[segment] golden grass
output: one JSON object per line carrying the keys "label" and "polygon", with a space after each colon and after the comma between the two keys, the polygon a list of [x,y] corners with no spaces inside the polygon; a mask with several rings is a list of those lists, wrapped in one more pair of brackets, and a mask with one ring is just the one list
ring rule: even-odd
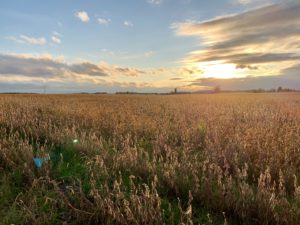
{"label": "golden grass", "polygon": [[[0,95],[0,188],[0,223],[7,224],[104,224],[249,224],[300,224],[300,183],[300,144],[300,93],[279,94],[228,94],[194,95],[145,96],[133,95]],[[51,158],[40,171],[34,166],[32,158],[36,156],[45,156],[49,154]],[[72,143],[73,139],[79,139],[78,144]]]}

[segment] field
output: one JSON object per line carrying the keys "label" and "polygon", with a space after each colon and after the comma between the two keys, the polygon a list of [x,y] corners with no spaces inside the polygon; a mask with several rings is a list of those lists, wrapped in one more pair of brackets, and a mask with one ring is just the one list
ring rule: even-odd
{"label": "field", "polygon": [[[0,224],[199,224],[300,224],[300,93],[267,93],[255,94],[237,93],[233,94],[190,95],[0,95]],[[35,157],[46,158],[40,169],[33,162]]]}

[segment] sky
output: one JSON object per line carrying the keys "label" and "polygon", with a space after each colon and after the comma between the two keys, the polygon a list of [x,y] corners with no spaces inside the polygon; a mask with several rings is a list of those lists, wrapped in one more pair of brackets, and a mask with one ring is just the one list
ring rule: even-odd
{"label": "sky", "polygon": [[48,1],[32,0],[1,0],[0,8],[0,92],[39,92],[56,93],[129,91],[144,92],[168,92],[176,88],[182,91],[190,91],[207,90],[219,86],[224,90],[270,89],[282,86],[287,88],[300,89],[300,0],[212,0],[208,1],[196,0],[55,0]]}

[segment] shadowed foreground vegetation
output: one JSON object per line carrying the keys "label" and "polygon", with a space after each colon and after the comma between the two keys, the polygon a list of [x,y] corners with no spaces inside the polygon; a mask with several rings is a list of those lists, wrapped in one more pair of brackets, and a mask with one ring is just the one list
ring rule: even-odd
{"label": "shadowed foreground vegetation", "polygon": [[[73,95],[66,96],[52,95],[0,95],[0,224],[184,224],[300,224],[300,94],[292,93],[280,94],[227,94],[205,95],[136,96],[122,95],[115,96]],[[32,157],[47,157],[51,159],[45,162],[40,170],[36,168]]]}

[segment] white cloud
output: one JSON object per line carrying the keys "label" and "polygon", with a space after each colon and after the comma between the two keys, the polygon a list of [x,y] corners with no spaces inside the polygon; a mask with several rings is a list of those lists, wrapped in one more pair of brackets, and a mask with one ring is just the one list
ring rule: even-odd
{"label": "white cloud", "polygon": [[278,0],[233,0],[232,4],[240,4],[246,6],[250,5],[251,6],[261,6],[274,3],[274,2],[278,2]]}
{"label": "white cloud", "polygon": [[110,19],[100,18],[98,18],[98,23],[102,25],[106,25],[106,26],[112,21]]}
{"label": "white cloud", "polygon": [[78,11],[80,12],[75,13],[75,16],[79,18],[82,22],[86,22],[85,23],[89,21],[90,19],[87,12],[83,11]]}
{"label": "white cloud", "polygon": [[53,43],[57,44],[61,44],[61,39],[60,38],[56,36],[52,36],[51,39]]}
{"label": "white cloud", "polygon": [[164,1],[162,0],[147,0],[147,1],[149,4],[158,5],[162,3]]}
{"label": "white cloud", "polygon": [[124,26],[133,27],[133,23],[130,21],[125,20],[124,22]]}
{"label": "white cloud", "polygon": [[61,37],[62,35],[56,31],[54,31],[52,32],[54,36],[56,36]]}
{"label": "white cloud", "polygon": [[10,36],[6,38],[6,39],[14,41],[21,44],[39,45],[45,45],[47,42],[46,38],[42,37],[37,38],[33,37],[30,37],[25,35],[21,35],[18,37]]}
{"label": "white cloud", "polygon": [[244,5],[249,4],[254,0],[238,0],[239,3]]}
{"label": "white cloud", "polygon": [[154,53],[154,51],[147,51],[149,52],[145,52],[144,55],[145,57],[149,57],[153,55]]}
{"label": "white cloud", "polygon": [[45,45],[47,42],[45,38],[44,37],[36,38],[23,35],[21,35],[20,38],[29,44],[36,45]]}

